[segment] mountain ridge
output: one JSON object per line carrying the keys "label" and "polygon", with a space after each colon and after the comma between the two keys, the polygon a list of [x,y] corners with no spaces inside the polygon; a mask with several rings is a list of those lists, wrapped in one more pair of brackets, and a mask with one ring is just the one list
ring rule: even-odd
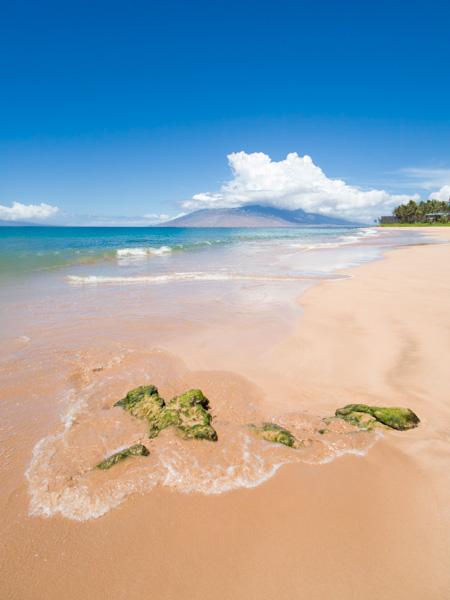
{"label": "mountain ridge", "polygon": [[294,210],[280,209],[274,207],[257,205],[251,205],[243,207],[231,208],[202,209],[157,225],[161,227],[306,227],[323,226],[327,227],[352,226],[357,227],[366,226],[366,224],[333,217],[329,217],[316,213],[308,213],[301,209]]}

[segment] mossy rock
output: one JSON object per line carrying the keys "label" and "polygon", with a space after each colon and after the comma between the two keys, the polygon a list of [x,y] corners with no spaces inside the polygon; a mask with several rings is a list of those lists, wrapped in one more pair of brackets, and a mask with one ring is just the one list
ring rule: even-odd
{"label": "mossy rock", "polygon": [[140,386],[127,393],[125,398],[115,403],[113,407],[121,407],[137,418],[148,420],[150,422],[157,418],[165,404],[163,399],[159,396],[157,388],[152,385],[147,386]]}
{"label": "mossy rock", "polygon": [[194,389],[175,397],[169,401],[161,412],[158,419],[158,426],[160,430],[172,425],[175,425],[185,439],[203,439],[213,441],[217,441],[217,433],[211,425],[212,416],[208,411],[209,405],[208,400],[199,389]]}
{"label": "mossy rock", "polygon": [[274,423],[265,422],[260,425],[249,424],[249,427],[256,433],[268,441],[281,444],[296,449],[303,447],[305,445],[303,441],[299,440],[288,430]]}
{"label": "mossy rock", "polygon": [[209,401],[198,388],[175,397],[166,403],[159,395],[156,386],[142,386],[129,392],[125,398],[114,405],[121,407],[136,417],[148,421],[150,425],[149,435],[150,439],[158,437],[160,431],[173,425],[185,439],[203,439],[211,441],[217,441],[217,433],[211,425],[212,418],[209,412]]}
{"label": "mossy rock", "polygon": [[360,404],[351,404],[336,410],[336,416],[354,425],[370,429],[380,424],[392,429],[403,431],[417,427],[420,422],[420,420],[412,410],[406,408],[392,407],[393,408],[371,406]]}
{"label": "mossy rock", "polygon": [[102,462],[94,468],[102,470],[107,470],[116,464],[123,461],[132,456],[148,456],[149,452],[147,448],[141,444],[136,444],[126,449],[116,453],[112,455]]}

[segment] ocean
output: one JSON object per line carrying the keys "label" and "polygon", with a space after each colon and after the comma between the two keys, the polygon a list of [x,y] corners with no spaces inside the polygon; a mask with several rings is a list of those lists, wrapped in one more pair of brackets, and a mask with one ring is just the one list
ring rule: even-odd
{"label": "ocean", "polygon": [[[355,242],[365,236],[373,235],[373,229],[343,228],[265,228],[106,228],[58,227],[0,227],[0,274],[31,273],[66,268],[72,270],[78,267],[86,270],[108,272],[111,276],[140,272],[139,267],[144,267],[150,272],[160,272],[161,263],[142,260],[173,256],[173,260],[189,252],[198,257],[201,251],[208,251],[209,259],[220,255],[220,251],[237,247],[239,252],[246,253],[259,252],[269,246],[294,250],[305,250],[323,247],[334,247]],[[170,265],[167,261],[162,264],[170,271]]]}

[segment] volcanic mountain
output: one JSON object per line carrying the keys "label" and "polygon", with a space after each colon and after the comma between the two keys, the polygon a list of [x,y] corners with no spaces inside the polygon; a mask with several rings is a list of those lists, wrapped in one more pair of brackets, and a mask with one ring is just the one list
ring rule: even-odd
{"label": "volcanic mountain", "polygon": [[251,205],[243,207],[233,208],[203,209],[158,225],[164,227],[303,227],[308,226],[315,227],[319,226],[334,227],[362,226],[363,224],[334,217],[330,217],[315,213],[307,213],[301,209],[293,210],[286,210],[268,206]]}

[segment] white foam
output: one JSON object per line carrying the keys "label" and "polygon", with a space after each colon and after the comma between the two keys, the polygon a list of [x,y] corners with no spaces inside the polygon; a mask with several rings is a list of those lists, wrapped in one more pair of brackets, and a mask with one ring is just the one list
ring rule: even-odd
{"label": "white foam", "polygon": [[172,252],[172,249],[168,246],[162,246],[159,248],[150,248],[148,249],[150,254],[160,255],[164,255]]}
{"label": "white foam", "polygon": [[150,255],[155,255],[160,256],[168,254],[172,252],[172,249],[168,246],[162,246],[158,248],[148,247],[136,247],[122,248],[117,250],[116,253],[118,257],[131,257],[140,258],[147,257]]}
{"label": "white foam", "polygon": [[[184,493],[194,492],[209,495],[217,495],[234,489],[256,487],[273,476],[283,465],[295,462],[314,464],[324,464],[346,454],[365,455],[383,434],[372,432],[356,431],[350,425],[338,435],[327,435],[306,448],[295,450],[263,440],[242,427],[230,426],[221,429],[218,442],[210,446],[203,442],[187,442],[174,438],[153,440],[149,458],[128,461],[125,469],[105,473],[92,471],[92,458],[89,448],[77,446],[74,442],[84,417],[88,415],[84,401],[74,397],[67,412],[60,418],[65,426],[36,444],[30,466],[26,474],[31,497],[30,514],[49,517],[58,514],[70,519],[81,521],[100,517],[123,502],[128,496],[137,492],[148,492],[159,484]],[[289,423],[293,430],[308,436],[308,431],[313,432],[320,420],[308,425],[309,414],[292,412],[277,414],[277,421]],[[106,456],[125,448],[104,438]],[[88,421],[89,428],[94,424]]]}
{"label": "white foam", "polygon": [[118,249],[117,252],[117,256],[147,256],[147,249],[145,248],[140,248],[136,247],[138,248],[128,248]]}
{"label": "white foam", "polygon": [[372,228],[358,229],[355,235],[346,235],[340,236],[339,241],[327,242],[321,242],[309,244],[301,243],[296,243],[290,244],[290,247],[302,249],[304,252],[319,249],[331,249],[360,242],[362,239],[379,235],[378,231]]}
{"label": "white foam", "polygon": [[256,275],[241,273],[223,273],[201,272],[177,272],[168,274],[129,276],[67,276],[69,283],[76,284],[84,284],[125,283],[129,284],[140,283],[160,283],[190,281],[244,281],[267,282],[296,282],[327,279],[342,279],[349,278],[349,275],[339,274],[332,274],[316,276],[272,276]]}

